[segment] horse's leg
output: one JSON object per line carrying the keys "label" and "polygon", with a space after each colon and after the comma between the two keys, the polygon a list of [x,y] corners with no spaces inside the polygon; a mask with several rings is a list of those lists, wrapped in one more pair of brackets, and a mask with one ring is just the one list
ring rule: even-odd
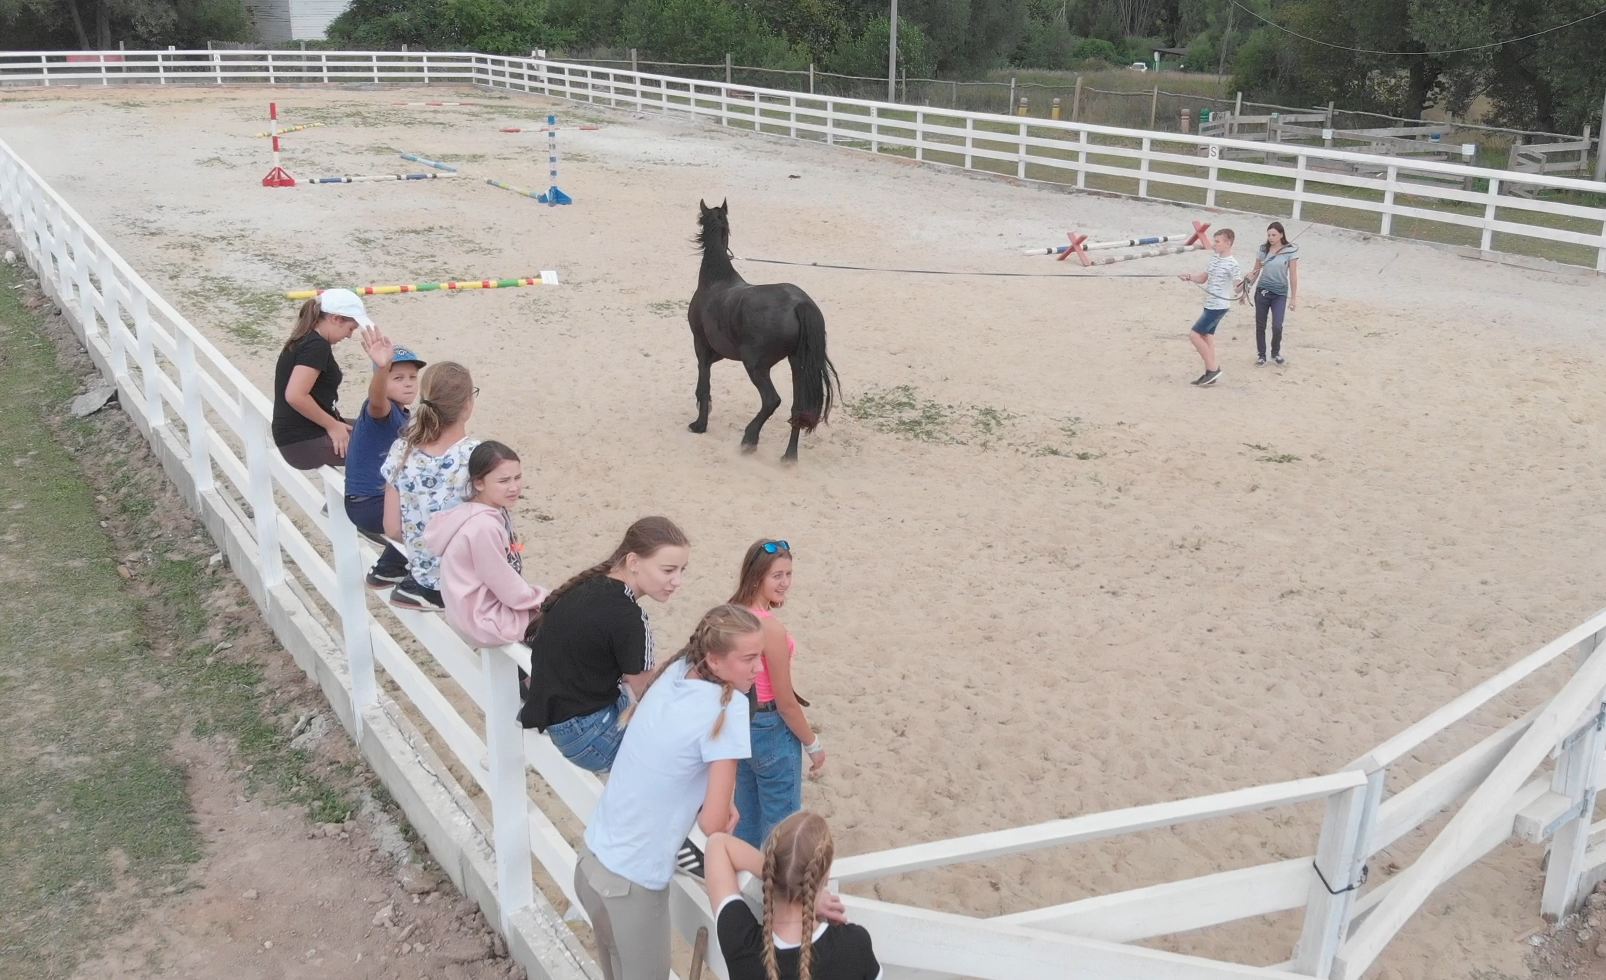
{"label": "horse's leg", "polygon": [[747,426],[743,436],[742,445],[744,452],[752,452],[756,450],[760,432],[764,425],[783,402],[771,380],[769,371],[773,364],[767,366],[755,361],[747,361],[746,366],[750,379],[761,395],[761,405],[759,411]]}
{"label": "horse's leg", "polygon": [[702,434],[706,431],[711,405],[711,389],[710,376],[711,366],[716,358],[709,346],[699,337],[694,337],[695,350],[698,361],[698,377],[695,390],[695,396],[698,408],[698,414],[695,420],[687,425],[690,432]]}

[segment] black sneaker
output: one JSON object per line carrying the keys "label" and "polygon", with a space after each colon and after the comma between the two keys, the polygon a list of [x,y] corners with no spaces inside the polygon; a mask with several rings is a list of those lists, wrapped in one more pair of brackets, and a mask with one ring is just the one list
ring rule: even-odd
{"label": "black sneaker", "polygon": [[1267,364],[1267,359],[1265,355],[1259,355],[1255,363],[1255,367],[1264,366]]}
{"label": "black sneaker", "polygon": [[1285,359],[1279,354],[1277,354],[1272,357],[1273,362],[1281,367],[1286,364]]}
{"label": "black sneaker", "polygon": [[1207,371],[1197,378],[1193,380],[1190,384],[1196,386],[1201,385],[1210,376],[1210,372]]}
{"label": "black sneaker", "polygon": [[425,594],[420,586],[410,578],[398,584],[392,589],[389,601],[393,607],[414,611],[438,613],[443,611],[443,606],[438,604]]}
{"label": "black sneaker", "polygon": [[1219,368],[1215,370],[1207,372],[1197,383],[1200,387],[1210,386],[1216,383],[1223,371]]}
{"label": "black sneaker", "polygon": [[370,572],[365,576],[365,583],[369,589],[382,590],[393,587],[404,581],[406,577],[405,573],[393,575]]}
{"label": "black sneaker", "polygon": [[688,837],[678,852],[676,859],[677,866],[681,871],[698,878],[705,878],[705,855]]}

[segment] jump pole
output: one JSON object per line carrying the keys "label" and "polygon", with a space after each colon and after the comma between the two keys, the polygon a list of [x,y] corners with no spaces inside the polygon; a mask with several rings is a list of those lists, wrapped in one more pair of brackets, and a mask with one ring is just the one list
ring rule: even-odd
{"label": "jump pole", "polygon": [[303,183],[309,186],[336,184],[346,184],[372,182],[410,181],[444,179],[459,176],[455,173],[407,173],[405,174],[337,176],[304,179]]}
{"label": "jump pole", "polygon": [[1084,261],[1085,266],[1097,266],[1114,264],[1126,261],[1175,254],[1181,254],[1193,250],[1193,246],[1183,245],[1176,245],[1150,249],[1140,252],[1108,256]]}
{"label": "jump pole", "polygon": [[[1070,245],[1024,250],[1024,255],[1056,255],[1058,261],[1064,261],[1075,254],[1083,266],[1110,263],[1102,261],[1095,262],[1086,254],[1091,251],[1167,244],[1176,241],[1185,241],[1179,252],[1194,248],[1205,248],[1208,241],[1209,223],[1193,221],[1193,232],[1184,234],[1140,237],[1131,239],[1089,243],[1086,236],[1071,232],[1067,235]],[[1135,258],[1174,253],[1162,250],[1111,260],[1123,261],[1127,258]]]}
{"label": "jump pole", "polygon": [[498,132],[513,134],[528,132],[532,133],[549,132],[554,128],[561,130],[578,131],[597,131],[601,129],[601,125],[579,125],[577,126],[547,127],[531,128],[527,129],[515,127],[501,128]]}
{"label": "jump pole", "polygon": [[[304,124],[277,130],[277,134],[281,136],[315,128],[322,128],[327,124],[315,123],[310,124]],[[264,138],[273,136],[274,132],[271,130],[266,132],[262,132],[255,134],[255,138]]]}
{"label": "jump pole", "polygon": [[278,118],[276,102],[270,102],[270,132],[273,166],[269,173],[262,180],[263,186],[272,187],[296,187],[296,181],[280,166],[280,139],[278,133],[277,122]]}
{"label": "jump pole", "polygon": [[[455,281],[393,285],[351,287],[352,291],[360,295],[393,295],[437,291],[464,291],[560,284],[556,271],[544,270],[536,277]],[[286,299],[298,301],[313,298],[326,290],[320,289],[285,292]]]}
{"label": "jump pole", "polygon": [[422,102],[395,102],[390,105],[394,107],[423,107],[427,108],[446,107],[467,107],[480,105],[480,103],[453,101],[424,101]]}
{"label": "jump pole", "polygon": [[541,192],[530,190],[506,183],[495,179],[487,178],[486,183],[491,186],[503,189],[525,196],[535,199],[540,200],[543,196]]}
{"label": "jump pole", "polygon": [[422,157],[416,154],[408,153],[401,153],[400,157],[405,160],[411,161],[443,171],[449,172],[454,174],[458,172],[459,168],[442,162]]}
{"label": "jump pole", "polygon": [[547,128],[549,147],[549,171],[550,185],[547,192],[537,197],[538,202],[553,206],[573,204],[572,199],[557,187],[558,158],[557,135],[557,117],[551,113],[547,117]]}

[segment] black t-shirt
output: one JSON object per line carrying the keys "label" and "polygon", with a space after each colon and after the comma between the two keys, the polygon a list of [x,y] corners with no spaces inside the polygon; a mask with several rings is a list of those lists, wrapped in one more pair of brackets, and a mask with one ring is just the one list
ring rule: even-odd
{"label": "black t-shirt", "polygon": [[284,394],[295,366],[307,366],[320,372],[309,393],[315,403],[333,417],[340,418],[335,406],[343,374],[335,359],[331,344],[315,331],[311,331],[291,349],[281,351],[276,365],[272,432],[276,445],[282,446],[318,438],[326,433],[322,426],[306,417],[286,402]]}
{"label": "black t-shirt", "polygon": [[605,575],[584,581],[562,596],[543,616],[533,642],[529,692],[519,718],[525,727],[545,730],[548,726],[603,709],[618,700],[620,677],[652,670],[650,639],[645,614],[625,584]]}
{"label": "black t-shirt", "polygon": [[[852,923],[843,925],[830,924],[817,931],[812,947],[811,980],[878,980],[883,972],[874,954],[870,935],[863,927]],[[716,917],[718,938],[731,980],[768,980],[763,963],[764,939],[762,925],[741,896],[731,896],[720,908]],[[800,948],[777,945],[776,956],[780,980],[797,980]]]}

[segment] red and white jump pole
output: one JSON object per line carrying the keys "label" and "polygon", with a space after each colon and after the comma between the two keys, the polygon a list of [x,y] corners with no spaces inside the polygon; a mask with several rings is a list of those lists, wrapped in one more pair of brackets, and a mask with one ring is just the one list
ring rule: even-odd
{"label": "red and white jump pole", "polygon": [[278,118],[276,102],[270,102],[269,114],[270,122],[270,134],[273,160],[273,166],[268,175],[263,178],[262,182],[263,186],[272,187],[296,187],[296,181],[280,166],[280,139],[277,126]]}

